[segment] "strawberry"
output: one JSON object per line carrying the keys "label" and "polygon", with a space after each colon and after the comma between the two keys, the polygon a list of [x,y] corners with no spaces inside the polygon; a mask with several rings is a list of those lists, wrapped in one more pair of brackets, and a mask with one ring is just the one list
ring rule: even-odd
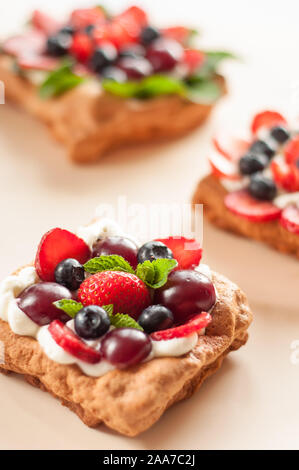
{"label": "strawberry", "polygon": [[194,49],[184,49],[183,63],[187,65],[189,75],[192,74],[197,70],[198,70],[203,63],[205,59],[205,54],[202,52],[198,50]]}
{"label": "strawberry", "polygon": [[270,128],[275,126],[279,124],[286,124],[286,120],[280,113],[273,111],[272,111],[266,110],[268,111],[261,112],[255,115],[255,116],[251,124],[251,130],[253,135],[256,135],[258,131],[262,128]]}
{"label": "strawberry", "polygon": [[20,68],[34,70],[52,71],[59,67],[59,63],[60,63],[58,59],[52,57],[40,55],[31,55],[29,56],[21,56],[18,60],[18,64]]}
{"label": "strawberry", "polygon": [[161,30],[163,36],[167,37],[168,38],[173,39],[177,41],[182,44],[186,44],[192,33],[192,31],[188,28],[180,26],[176,26],[178,27],[173,27],[165,28]]}
{"label": "strawberry", "polygon": [[214,137],[212,141],[215,148],[218,152],[226,158],[231,161],[238,161],[245,154],[249,147],[249,142],[243,139],[231,136],[225,132]]}
{"label": "strawberry", "polygon": [[94,7],[96,8],[76,9],[72,12],[70,21],[73,26],[77,29],[84,29],[86,26],[98,24],[105,22],[106,16],[102,8],[98,7]]}
{"label": "strawberry", "polygon": [[295,205],[290,205],[283,209],[280,220],[281,225],[287,230],[292,233],[299,234],[299,208]]}
{"label": "strawberry", "polygon": [[299,169],[294,165],[290,165],[286,164],[283,160],[275,159],[272,162],[270,167],[275,181],[277,185],[287,191],[292,192],[299,191]]}
{"label": "strawberry", "polygon": [[70,51],[69,51],[77,60],[81,62],[86,63],[91,56],[92,54],[93,48],[93,44],[91,38],[85,33],[77,32],[73,37],[72,46],[71,44]]}
{"label": "strawberry", "polygon": [[13,56],[20,57],[29,52],[33,54],[40,54],[44,51],[46,43],[46,36],[41,32],[37,30],[31,30],[19,35],[13,36],[9,38],[2,44],[2,48],[5,53]]}
{"label": "strawberry", "polygon": [[39,276],[43,281],[55,281],[54,272],[57,265],[66,258],[73,258],[83,264],[87,261],[90,256],[90,250],[87,244],[83,240],[72,233],[66,230],[58,228],[54,228],[46,233],[42,238],[38,247],[35,262],[36,269]]}
{"label": "strawberry", "polygon": [[95,364],[101,361],[101,353],[95,349],[94,349],[89,346],[84,342],[70,329],[59,320],[53,320],[49,326],[48,329],[52,337],[57,344],[68,353],[74,356],[78,359],[87,363],[91,364]]}
{"label": "strawberry", "polygon": [[62,23],[53,18],[39,10],[35,10],[33,13],[31,21],[33,26],[37,29],[41,31],[46,35],[51,35],[58,31],[63,25],[62,24]]}
{"label": "strawberry", "polygon": [[235,191],[227,194],[224,200],[225,206],[232,212],[253,222],[264,222],[274,220],[279,218],[281,211],[280,209],[270,202],[266,201],[261,201],[253,198],[247,190],[241,190],[239,191]]}
{"label": "strawberry", "polygon": [[103,42],[107,42],[107,41],[112,43],[119,49],[124,45],[133,42],[133,39],[124,26],[119,23],[115,21],[106,24],[100,25],[94,29],[93,34],[93,39],[96,45],[100,46]]}
{"label": "strawberry", "polygon": [[95,274],[86,279],[81,285],[78,292],[78,297],[84,306],[91,305],[96,305],[100,306],[113,304],[115,313],[121,313],[128,314],[136,320],[141,313],[150,303],[150,296],[149,291],[143,281],[133,274],[125,272],[115,271],[103,271]]}
{"label": "strawberry", "polygon": [[115,20],[119,22],[125,26],[129,29],[133,30],[135,28],[137,32],[137,28],[138,30],[138,35],[142,28],[143,28],[148,24],[148,20],[147,15],[142,9],[136,6],[132,6],[127,9],[122,13],[119,15],[115,17]]}
{"label": "strawberry", "polygon": [[194,317],[186,323],[182,325],[172,328],[155,332],[150,335],[153,341],[169,340],[175,338],[179,338],[188,336],[207,327],[211,323],[212,319],[210,314],[206,312],[202,312]]}
{"label": "strawberry", "polygon": [[287,143],[287,144],[284,150],[284,156],[287,163],[290,164],[296,163],[299,159],[299,137],[298,135],[294,137]]}
{"label": "strawberry", "polygon": [[160,239],[156,240],[164,243],[172,252],[174,257],[178,262],[178,266],[174,269],[191,269],[196,267],[200,262],[202,255],[202,249],[199,243],[194,239],[188,239],[184,237],[177,238],[173,237],[170,237],[166,239]]}
{"label": "strawberry", "polygon": [[241,178],[237,164],[235,161],[229,161],[228,159],[218,152],[215,151],[210,154],[209,159],[210,166],[212,171],[214,175],[220,178],[224,178],[232,180],[238,180]]}

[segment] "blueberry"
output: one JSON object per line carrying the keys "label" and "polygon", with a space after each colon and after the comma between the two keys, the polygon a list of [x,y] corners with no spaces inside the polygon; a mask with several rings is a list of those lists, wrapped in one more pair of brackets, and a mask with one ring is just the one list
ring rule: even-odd
{"label": "blueberry", "polygon": [[263,154],[248,153],[241,158],[239,162],[239,166],[241,174],[246,175],[248,175],[261,171],[267,166],[268,162],[268,158]]}
{"label": "blueberry", "polygon": [[275,149],[268,144],[268,143],[263,140],[257,140],[251,145],[249,150],[254,153],[263,154],[267,155],[270,159],[271,158],[275,155]]}
{"label": "blueberry", "polygon": [[147,308],[143,311],[138,319],[139,325],[143,328],[145,332],[149,334],[155,331],[168,329],[172,327],[174,322],[172,312],[167,308],[162,305],[156,304],[158,305],[152,305]]}
{"label": "blueberry", "polygon": [[148,45],[152,43],[152,42],[160,37],[160,32],[155,28],[150,26],[146,26],[148,27],[143,28],[140,35],[140,42],[145,45]]}
{"label": "blueberry", "polygon": [[72,41],[72,38],[70,34],[62,32],[59,32],[58,34],[50,36],[47,40],[47,53],[52,56],[62,56],[66,54],[67,54],[68,50],[71,45]]}
{"label": "blueberry", "polygon": [[92,35],[93,30],[95,29],[95,25],[91,24],[89,25],[88,25],[84,28],[84,32],[85,31],[87,35]]}
{"label": "blueberry", "polygon": [[64,27],[60,29],[59,33],[63,33],[68,34],[72,36],[75,32],[75,28],[74,27],[70,25],[68,25],[64,26]]}
{"label": "blueberry", "polygon": [[108,331],[110,327],[110,320],[108,315],[106,311],[102,308],[98,306],[94,305],[90,305],[81,309],[77,314],[74,321],[75,329],[76,333],[81,337],[85,339],[95,339],[100,337]]}
{"label": "blueberry", "polygon": [[260,174],[252,175],[249,186],[249,191],[251,195],[257,199],[263,200],[267,200],[272,201],[277,194],[277,188],[275,184],[271,179],[264,176]]}
{"label": "blueberry", "polygon": [[113,66],[109,66],[102,69],[101,74],[102,78],[112,80],[120,83],[124,83],[127,79],[127,76],[125,72],[118,67]]}
{"label": "blueberry", "polygon": [[115,61],[117,57],[117,51],[115,47],[112,43],[106,43],[101,45],[101,47],[97,48],[94,53],[91,59],[91,64],[90,62],[91,67],[95,72],[100,73],[103,68],[113,64]]}
{"label": "blueberry", "polygon": [[76,259],[69,258],[62,261],[56,266],[55,273],[55,279],[57,283],[62,285],[73,291],[79,288],[84,279],[85,275],[84,268]]}
{"label": "blueberry", "polygon": [[166,258],[171,259],[173,258],[173,254],[171,250],[164,244],[162,242],[156,241],[146,242],[143,246],[141,246],[138,252],[138,263],[142,263],[147,260],[153,261],[153,260],[161,258]]}
{"label": "blueberry", "polygon": [[290,138],[290,134],[286,128],[282,126],[276,126],[271,129],[270,134],[279,144],[283,144],[284,143]]}

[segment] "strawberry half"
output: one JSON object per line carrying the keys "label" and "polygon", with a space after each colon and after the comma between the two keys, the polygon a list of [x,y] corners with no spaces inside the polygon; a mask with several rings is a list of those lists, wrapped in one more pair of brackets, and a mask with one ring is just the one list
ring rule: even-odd
{"label": "strawberry half", "polygon": [[72,12],[70,20],[71,24],[77,29],[84,29],[86,26],[99,24],[105,22],[106,18],[105,14],[102,8],[98,7],[94,7],[96,8],[76,9]]}
{"label": "strawberry half", "polygon": [[71,46],[69,52],[80,62],[84,63],[88,62],[88,61],[91,56],[93,51],[93,46],[94,48],[91,38],[86,33],[79,32],[75,34],[74,34]]}
{"label": "strawberry half", "polygon": [[42,238],[38,247],[35,262],[36,269],[39,276],[43,281],[55,281],[54,273],[56,266],[63,260],[69,258],[73,258],[77,260],[82,264],[88,260],[90,256],[90,250],[87,244],[81,239],[74,234],[66,230],[58,228],[54,228],[46,233]]}
{"label": "strawberry half", "polygon": [[188,239],[184,237],[177,238],[173,237],[170,237],[166,239],[160,239],[156,240],[164,243],[172,252],[174,257],[178,262],[178,266],[174,269],[192,269],[196,267],[200,262],[202,255],[202,248],[198,242],[194,239]]}
{"label": "strawberry half", "polygon": [[194,317],[186,323],[177,327],[172,328],[155,332],[150,335],[153,341],[169,340],[175,338],[179,338],[188,336],[207,327],[213,319],[210,314],[206,312],[202,312]]}
{"label": "strawberry half", "polygon": [[299,208],[295,205],[291,205],[283,209],[280,220],[281,225],[287,230],[292,233],[299,234]]}
{"label": "strawberry half", "polygon": [[270,167],[273,175],[273,177],[278,186],[290,192],[294,192],[299,190],[299,169],[295,165],[291,165],[287,164],[284,160],[276,160],[274,159],[271,163]]}
{"label": "strawberry half", "polygon": [[216,177],[220,178],[224,178],[232,180],[240,180],[241,178],[238,167],[236,161],[231,161],[218,152],[216,151],[212,151],[208,159],[211,167],[212,172]]}
{"label": "strawberry half", "polygon": [[57,344],[68,353],[74,356],[78,359],[87,363],[91,364],[95,364],[101,361],[101,353],[98,351],[92,348],[85,343],[70,329],[59,320],[55,320],[49,325],[48,329],[52,337]]}
{"label": "strawberry half", "polygon": [[275,126],[279,124],[285,124],[287,123],[285,118],[279,113],[275,111],[266,110],[255,115],[251,124],[251,131],[253,135],[256,135],[258,131],[262,128],[270,128]]}
{"label": "strawberry half", "polygon": [[161,31],[163,36],[167,37],[168,38],[173,39],[177,41],[182,44],[188,43],[187,42],[192,32],[190,29],[182,26],[177,26],[175,27],[171,27],[162,29]]}
{"label": "strawberry half", "polygon": [[41,32],[37,30],[31,30],[19,35],[13,36],[9,38],[2,44],[2,48],[5,53],[11,55],[18,57],[22,57],[25,53],[26,55],[30,50],[30,54],[38,55],[42,54],[45,48],[46,42],[46,36]]}
{"label": "strawberry half", "polygon": [[201,67],[205,59],[205,54],[202,52],[198,50],[194,49],[185,49],[183,58],[182,62],[188,67],[188,74],[192,74]]}
{"label": "strawberry half", "polygon": [[141,313],[150,303],[150,294],[148,289],[141,279],[131,273],[115,271],[103,271],[95,274],[86,279],[81,285],[78,292],[78,298],[84,306],[91,305],[96,305],[100,306],[113,304],[115,313],[124,313],[129,315],[135,319],[137,319]]}
{"label": "strawberry half", "polygon": [[224,200],[225,206],[232,212],[253,222],[265,222],[274,220],[280,218],[281,209],[277,208],[275,205],[270,202],[266,201],[261,201],[253,198],[247,190],[241,190],[233,192],[227,194]]}
{"label": "strawberry half", "polygon": [[284,150],[284,155],[285,159],[288,164],[297,164],[295,163],[299,161],[299,136],[297,135],[288,142]]}
{"label": "strawberry half", "polygon": [[239,161],[242,156],[246,153],[249,147],[249,142],[244,139],[234,137],[225,132],[219,133],[214,137],[212,141],[215,148],[219,153],[229,160],[234,162]]}
{"label": "strawberry half", "polygon": [[37,29],[41,31],[46,35],[51,35],[58,31],[63,25],[63,24],[50,16],[39,10],[35,10],[33,13],[31,21],[32,25]]}

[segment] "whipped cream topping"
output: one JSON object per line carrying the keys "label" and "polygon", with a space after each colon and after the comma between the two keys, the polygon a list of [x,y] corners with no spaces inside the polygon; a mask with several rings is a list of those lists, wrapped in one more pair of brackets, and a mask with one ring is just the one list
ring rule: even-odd
{"label": "whipped cream topping", "polygon": [[[48,329],[48,324],[41,327],[32,321],[18,306],[17,298],[24,289],[40,281],[34,266],[22,268],[17,274],[9,276],[0,283],[0,319],[8,323],[13,332],[18,335],[29,336],[36,338],[47,357],[57,363],[67,365],[76,364],[82,371],[85,374],[92,377],[99,377],[115,369],[115,367],[103,359],[97,364],[89,364],[78,359],[74,356],[68,353],[56,343]],[[163,357],[172,356],[177,357],[188,353],[194,348],[198,340],[198,336],[206,333],[204,328],[200,332],[192,334],[186,337],[157,341],[152,340],[152,350],[145,362],[156,357]],[[78,227],[77,234],[80,237],[91,247],[98,238],[103,238],[109,236],[121,236],[129,238],[138,246],[140,245],[136,239],[122,231],[118,224],[112,220],[108,219],[100,219],[87,226]],[[204,264],[200,264],[195,270],[205,275],[212,280],[212,274],[210,268]],[[91,347],[99,346],[102,338],[96,340],[84,340]],[[66,325],[74,331],[74,321],[70,320]]]}

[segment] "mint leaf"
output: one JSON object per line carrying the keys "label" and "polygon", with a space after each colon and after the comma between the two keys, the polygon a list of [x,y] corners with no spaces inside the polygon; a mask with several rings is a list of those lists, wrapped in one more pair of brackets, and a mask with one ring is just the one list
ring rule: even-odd
{"label": "mint leaf", "polygon": [[73,73],[72,70],[72,63],[68,61],[61,66],[57,69],[49,73],[46,79],[41,85],[39,89],[39,93],[41,98],[45,99],[53,97],[59,96],[65,92],[81,84],[84,80],[84,78]]}
{"label": "mint leaf", "polygon": [[58,308],[62,310],[72,318],[74,318],[79,311],[83,308],[83,304],[74,300],[68,299],[63,299],[53,302],[53,304]]}
{"label": "mint leaf", "polygon": [[206,60],[211,68],[213,67],[214,69],[218,66],[220,62],[226,59],[236,59],[237,57],[233,54],[227,51],[209,51],[205,52],[206,56]]}
{"label": "mint leaf", "polygon": [[187,77],[189,78],[185,81],[189,84],[193,84],[199,82],[203,80],[212,80],[217,72],[217,68],[221,61],[228,59],[236,59],[237,57],[233,54],[229,52],[225,51],[205,51],[205,58],[204,62],[199,69],[192,77]]}
{"label": "mint leaf", "polygon": [[215,81],[206,79],[202,79],[195,83],[194,83],[188,87],[188,91],[187,95],[190,101],[197,103],[207,104],[211,104],[221,97],[222,93],[221,86]]}
{"label": "mint leaf", "polygon": [[88,261],[84,265],[84,270],[92,274],[99,272],[108,270],[128,272],[129,273],[134,274],[134,271],[130,264],[122,257],[117,255],[102,255],[102,256],[94,258]]}
{"label": "mint leaf", "polygon": [[142,99],[149,98],[161,95],[165,95],[180,94],[184,95],[185,91],[185,84],[180,80],[162,75],[153,75],[138,82],[129,81],[122,83],[110,80],[103,80],[102,85],[105,91],[123,98],[138,98]]}
{"label": "mint leaf", "polygon": [[115,327],[116,328],[134,328],[143,331],[143,329],[133,318],[126,314],[117,313],[117,314],[109,316],[110,318],[111,325]]}
{"label": "mint leaf", "polygon": [[177,261],[173,259],[157,259],[151,262],[147,261],[137,266],[136,275],[149,287],[155,289],[162,287],[167,281],[169,273],[178,265]]}

